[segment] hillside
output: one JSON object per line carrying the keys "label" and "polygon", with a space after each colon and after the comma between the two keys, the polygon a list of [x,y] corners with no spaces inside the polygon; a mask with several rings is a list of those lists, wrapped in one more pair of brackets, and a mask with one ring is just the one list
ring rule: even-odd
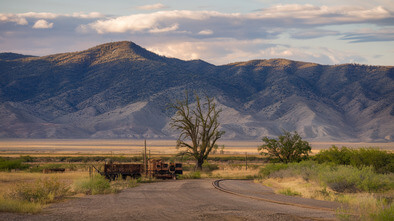
{"label": "hillside", "polygon": [[0,54],[0,137],[5,138],[161,138],[176,137],[177,132],[171,130],[168,123],[174,111],[166,109],[167,104],[183,97],[185,89],[216,97],[216,101],[223,110],[221,120],[226,139],[258,139],[264,136],[275,136],[283,129],[296,130],[307,140],[324,141],[336,140],[345,141],[394,141],[394,67],[346,64],[333,66],[279,59],[259,60],[216,66],[200,60],[186,61],[157,55],[131,42],[116,42],[97,46],[84,51],[37,57],[6,53]]}

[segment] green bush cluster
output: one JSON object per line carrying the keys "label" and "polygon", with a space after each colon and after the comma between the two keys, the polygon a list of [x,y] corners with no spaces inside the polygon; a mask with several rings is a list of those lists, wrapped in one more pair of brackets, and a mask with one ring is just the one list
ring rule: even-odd
{"label": "green bush cluster", "polygon": [[203,171],[210,172],[215,171],[213,170],[218,170],[219,168],[220,167],[216,164],[211,164],[207,162],[204,162],[202,166],[203,167]]}
{"label": "green bush cluster", "polygon": [[99,175],[97,175],[92,178],[88,178],[77,181],[76,180],[75,187],[75,191],[81,193],[92,195],[101,194],[111,193],[115,191],[111,187],[110,181],[103,176]]}
{"label": "green bush cluster", "polygon": [[262,168],[259,173],[262,177],[270,177],[270,175],[278,171],[286,169],[289,167],[289,164],[284,164],[281,163],[277,164],[269,164]]}
{"label": "green bush cluster", "polygon": [[334,190],[338,192],[357,192],[361,191],[366,192],[378,192],[388,190],[394,188],[394,177],[391,173],[390,175],[378,174],[374,171],[372,167],[364,167],[360,169],[350,166],[343,165],[339,165],[329,169],[319,174],[320,180],[324,182],[327,186]]}
{"label": "green bush cluster", "polygon": [[40,179],[32,183],[22,183],[17,186],[15,190],[10,194],[11,198],[18,200],[31,202],[36,203],[45,204],[50,203],[63,198],[69,194],[69,188],[66,183],[61,182],[56,178],[47,178],[45,179]]}
{"label": "green bush cluster", "polygon": [[30,165],[23,164],[23,160],[17,159],[14,160],[10,159],[6,159],[0,158],[0,171],[10,171],[15,169],[20,170],[24,170],[28,168],[29,166]]}
{"label": "green bush cluster", "polygon": [[372,166],[377,173],[394,173],[394,153],[392,153],[374,148],[367,148],[353,149],[345,147],[339,148],[335,146],[331,146],[328,150],[323,150],[314,156],[314,160],[320,163],[331,163],[341,165],[350,165],[356,167],[360,169],[364,167]]}
{"label": "green bush cluster", "polygon": [[302,177],[305,181],[313,180],[326,186],[338,192],[357,192],[361,191],[368,192],[378,192],[388,190],[394,188],[394,174],[379,174],[374,171],[372,167],[364,167],[359,169],[351,166],[346,165],[326,164],[328,163],[321,164],[311,161],[304,161],[299,163],[283,164],[270,164],[268,165],[260,171],[260,176],[265,177],[281,178],[290,177]]}

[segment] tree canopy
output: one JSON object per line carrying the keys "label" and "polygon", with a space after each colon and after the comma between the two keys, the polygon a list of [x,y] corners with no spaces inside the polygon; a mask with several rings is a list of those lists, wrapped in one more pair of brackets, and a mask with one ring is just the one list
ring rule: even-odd
{"label": "tree canopy", "polygon": [[284,163],[297,162],[302,161],[300,160],[306,159],[311,151],[311,146],[307,141],[303,141],[301,137],[297,132],[291,133],[287,131],[283,131],[283,134],[279,135],[277,139],[271,139],[265,136],[262,140],[266,143],[258,148],[259,154],[267,156],[270,160],[279,161]]}

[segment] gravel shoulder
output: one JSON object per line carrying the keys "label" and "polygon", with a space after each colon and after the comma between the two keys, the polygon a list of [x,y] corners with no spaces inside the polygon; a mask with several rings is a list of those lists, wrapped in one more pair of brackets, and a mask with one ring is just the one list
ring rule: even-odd
{"label": "gravel shoulder", "polygon": [[[180,180],[143,184],[137,187],[125,190],[117,194],[88,196],[54,204],[45,209],[42,213],[34,215],[26,215],[6,213],[0,213],[0,220],[105,220],[335,220],[335,212],[274,203],[227,193],[220,191],[212,186],[213,179],[201,179],[199,180]],[[274,198],[281,195],[273,194],[270,188],[256,184],[251,181],[224,181],[221,186],[243,194],[261,197],[269,196]],[[283,199],[302,204],[304,199],[297,197],[287,197]],[[321,205],[327,206],[324,201],[320,201]],[[334,208],[338,205],[329,205],[328,207]],[[312,200],[307,203],[319,203]]]}

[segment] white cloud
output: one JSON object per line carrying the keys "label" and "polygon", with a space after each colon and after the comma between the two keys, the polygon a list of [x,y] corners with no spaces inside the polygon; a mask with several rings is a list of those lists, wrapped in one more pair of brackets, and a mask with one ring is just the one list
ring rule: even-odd
{"label": "white cloud", "polygon": [[243,35],[264,33],[269,35],[268,31],[275,27],[280,27],[284,29],[293,28],[312,28],[327,25],[356,24],[362,23],[373,24],[378,24],[389,19],[394,19],[394,14],[380,6],[370,9],[355,7],[334,7],[306,5],[277,5],[257,12],[244,14],[236,13],[222,13],[214,11],[189,11],[185,10],[179,11],[162,11],[144,14],[137,14],[104,19],[91,23],[87,26],[101,34],[108,33],[143,32],[150,32],[157,29],[169,29],[177,24],[180,31],[187,33],[197,33],[201,35],[207,34],[211,35],[210,30],[215,30],[215,34],[219,35],[225,32],[230,35],[235,34],[240,36]]}
{"label": "white cloud", "polygon": [[104,17],[104,15],[98,12],[85,13],[81,12],[70,14],[60,14],[44,12],[36,13],[38,12],[28,12],[26,13],[18,13],[14,14],[10,13],[8,14],[0,13],[0,22],[10,22],[15,23],[19,25],[27,25],[28,23],[27,19],[55,19],[61,17],[67,17],[85,19],[91,19],[100,18]]}
{"label": "white cloud", "polygon": [[41,19],[42,20],[38,20],[33,26],[34,29],[49,29],[53,27],[53,23],[49,23],[45,20]]}
{"label": "white cloud", "polygon": [[88,13],[78,12],[79,13],[74,13],[71,15],[66,15],[67,17],[82,18],[84,19],[101,18],[106,16],[101,13],[97,12],[92,12]]}
{"label": "white cloud", "polygon": [[212,35],[213,33],[213,31],[208,29],[204,29],[206,30],[203,30],[199,32],[198,31],[198,35]]}
{"label": "white cloud", "polygon": [[160,33],[169,32],[176,31],[179,27],[178,23],[173,25],[169,27],[159,28],[154,28],[149,31],[151,33]]}
{"label": "white cloud", "polygon": [[15,23],[19,25],[27,25],[28,23],[28,21],[23,17],[13,14],[1,14],[0,12],[0,22],[11,22]]}
{"label": "white cloud", "polygon": [[166,6],[160,3],[156,3],[158,4],[146,5],[138,6],[137,9],[142,10],[156,10],[166,8]]}
{"label": "white cloud", "polygon": [[149,32],[160,29],[166,29],[173,30],[174,25],[184,22],[184,20],[205,20],[212,16],[217,16],[222,14],[215,12],[211,12],[177,11],[162,11],[149,14],[139,14],[127,16],[123,16],[109,19],[99,20],[95,22],[88,25],[91,28],[101,34],[106,33],[117,33],[132,32],[145,31]]}
{"label": "white cloud", "polygon": [[43,12],[39,13],[35,12],[26,12],[28,13],[23,13],[17,14],[18,16],[26,18],[30,18],[43,19],[52,19],[56,18],[60,16],[59,14]]}
{"label": "white cloud", "polygon": [[217,65],[222,65],[237,61],[246,61],[256,59],[285,58],[288,59],[302,61],[307,61],[325,64],[333,64],[359,62],[364,62],[365,59],[350,51],[341,51],[329,49],[322,47],[316,49],[312,48],[298,47],[282,45],[276,45],[269,43],[269,41],[261,39],[246,40],[226,39],[221,38],[217,39],[212,39],[208,41],[201,41],[165,42],[148,47],[148,49],[158,54],[170,57],[174,57],[186,60],[201,59]]}

